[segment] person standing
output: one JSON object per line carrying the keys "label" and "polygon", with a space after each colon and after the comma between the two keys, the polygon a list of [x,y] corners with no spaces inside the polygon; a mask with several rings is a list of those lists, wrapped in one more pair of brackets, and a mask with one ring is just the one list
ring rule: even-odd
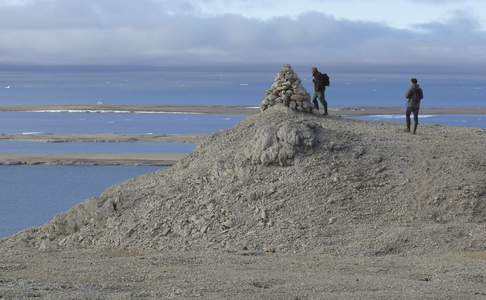
{"label": "person standing", "polygon": [[411,85],[409,89],[406,94],[407,104],[406,115],[406,119],[407,131],[410,132],[411,130],[411,115],[413,112],[414,118],[414,125],[413,134],[416,134],[417,129],[418,125],[418,118],[420,107],[421,102],[424,96],[423,91],[419,85],[417,78],[411,78]]}
{"label": "person standing", "polygon": [[325,98],[325,94],[326,86],[329,86],[329,75],[320,73],[316,66],[312,68],[312,72],[314,87],[314,92],[313,96],[312,101],[316,110],[319,110],[318,100],[324,108],[324,115],[328,115],[328,104]]}

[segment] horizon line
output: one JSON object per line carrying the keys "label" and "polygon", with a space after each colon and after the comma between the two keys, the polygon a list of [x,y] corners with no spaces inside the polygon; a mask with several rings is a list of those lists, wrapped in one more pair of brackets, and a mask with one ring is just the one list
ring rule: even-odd
{"label": "horizon line", "polygon": [[[190,65],[184,64],[151,65],[143,64],[38,64],[0,64],[0,71],[78,71],[82,72],[123,71],[127,72],[144,71],[229,71],[233,68],[237,68],[239,72],[262,71],[274,71],[286,63],[276,64],[240,64],[236,63],[228,64],[194,64]],[[434,64],[375,64],[371,63],[355,64],[334,64],[318,63],[310,64],[297,63],[291,64],[294,69],[300,70],[309,68],[315,65],[324,69],[336,72],[379,73],[449,73],[460,72],[463,74],[485,74],[484,70],[486,65],[482,65]]]}

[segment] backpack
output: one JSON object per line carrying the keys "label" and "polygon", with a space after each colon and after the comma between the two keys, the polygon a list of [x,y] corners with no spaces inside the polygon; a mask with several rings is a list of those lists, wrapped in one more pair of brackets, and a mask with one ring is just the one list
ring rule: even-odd
{"label": "backpack", "polygon": [[328,74],[324,73],[323,75],[322,73],[320,77],[321,85],[325,87],[327,86],[330,86],[330,76],[329,78]]}
{"label": "backpack", "polygon": [[421,88],[418,88],[414,90],[411,96],[412,96],[411,99],[413,103],[418,104],[420,103],[423,98],[423,92]]}

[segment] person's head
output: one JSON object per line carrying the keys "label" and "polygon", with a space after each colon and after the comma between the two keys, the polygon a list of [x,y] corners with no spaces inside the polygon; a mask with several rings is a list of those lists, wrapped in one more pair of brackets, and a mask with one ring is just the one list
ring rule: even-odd
{"label": "person's head", "polygon": [[312,67],[312,74],[317,74],[318,72],[318,71],[317,67],[313,66],[315,67]]}
{"label": "person's head", "polygon": [[419,81],[415,78],[412,78],[411,81],[412,84],[416,85],[418,82]]}

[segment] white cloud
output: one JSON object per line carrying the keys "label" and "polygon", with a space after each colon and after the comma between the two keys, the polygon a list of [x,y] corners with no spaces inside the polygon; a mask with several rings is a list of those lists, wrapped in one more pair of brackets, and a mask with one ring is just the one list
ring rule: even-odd
{"label": "white cloud", "polygon": [[483,64],[486,58],[486,34],[475,19],[465,12],[456,12],[448,20],[422,23],[413,30],[399,29],[375,22],[345,20],[321,13],[308,13],[294,17],[281,17],[264,20],[234,15],[215,14],[211,16],[203,14],[188,1],[142,0],[133,1],[117,0],[39,0],[20,6],[0,6],[0,64],[131,64],[161,65],[214,64],[264,64],[275,63],[310,64],[317,63],[334,64]]}

